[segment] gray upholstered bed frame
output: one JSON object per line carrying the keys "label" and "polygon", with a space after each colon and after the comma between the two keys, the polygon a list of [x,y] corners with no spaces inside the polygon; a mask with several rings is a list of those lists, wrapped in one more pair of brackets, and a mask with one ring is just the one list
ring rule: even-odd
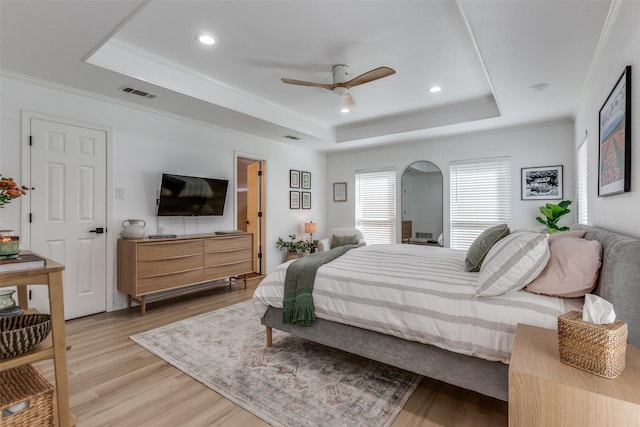
{"label": "gray upholstered bed frame", "polygon": [[[271,334],[270,328],[279,329],[300,337],[362,356],[506,401],[508,397],[508,366],[500,362],[493,362],[451,352],[435,347],[359,328],[319,319],[312,327],[300,327],[282,324],[282,310],[271,307],[262,319],[262,324],[267,325],[267,336]],[[613,303],[618,319],[628,322],[629,342],[640,346],[640,240],[593,227],[577,225],[571,229],[583,229],[587,231],[585,238],[600,241],[603,248],[603,264],[600,272],[599,283],[594,292]]]}

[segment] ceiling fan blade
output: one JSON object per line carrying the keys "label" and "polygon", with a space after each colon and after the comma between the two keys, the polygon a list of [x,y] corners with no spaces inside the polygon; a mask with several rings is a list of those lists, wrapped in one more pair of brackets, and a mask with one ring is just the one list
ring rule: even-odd
{"label": "ceiling fan blade", "polygon": [[355,100],[351,94],[347,92],[341,95],[341,99],[344,106],[351,108],[355,106],[356,105],[356,101]]}
{"label": "ceiling fan blade", "polygon": [[312,82],[297,80],[285,78],[281,78],[281,81],[286,84],[296,85],[303,86],[318,87],[330,90],[331,90],[336,86],[333,84],[328,84]]}
{"label": "ceiling fan blade", "polygon": [[347,82],[342,83],[339,85],[348,88],[367,83],[395,74],[395,70],[388,67],[380,67],[364,73]]}

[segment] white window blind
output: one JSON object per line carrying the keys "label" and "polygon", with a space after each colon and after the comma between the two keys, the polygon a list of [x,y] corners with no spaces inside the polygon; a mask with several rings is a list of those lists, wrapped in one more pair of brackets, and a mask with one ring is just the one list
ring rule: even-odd
{"label": "white window blind", "polygon": [[396,171],[391,169],[372,171],[362,171],[356,172],[355,179],[356,211],[355,216],[356,228],[361,230],[368,244],[376,244],[395,243],[396,239]]}
{"label": "white window blind", "polygon": [[509,157],[481,159],[450,162],[450,213],[451,247],[458,249],[467,249],[479,234],[491,226],[504,223],[510,224],[511,204],[511,161]]}
{"label": "white window blind", "polygon": [[578,190],[577,188],[578,196],[578,223],[583,224],[588,224],[588,208],[587,197],[588,191],[587,187],[588,173],[587,158],[588,160],[587,149],[587,139],[585,139],[578,148],[577,171],[578,176],[577,178]]}

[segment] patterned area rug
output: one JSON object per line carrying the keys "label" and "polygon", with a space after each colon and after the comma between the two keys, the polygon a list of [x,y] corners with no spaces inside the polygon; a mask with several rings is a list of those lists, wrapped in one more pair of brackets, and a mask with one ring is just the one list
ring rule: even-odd
{"label": "patterned area rug", "polygon": [[273,330],[273,347],[265,348],[265,330],[250,300],[239,304],[171,324],[130,337],[135,342],[185,373],[273,426],[389,426],[422,379],[418,375],[291,336],[281,331]]}

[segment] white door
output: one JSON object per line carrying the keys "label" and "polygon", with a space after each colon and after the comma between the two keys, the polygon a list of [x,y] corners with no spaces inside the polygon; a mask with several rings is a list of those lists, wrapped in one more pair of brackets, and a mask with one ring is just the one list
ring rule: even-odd
{"label": "white door", "polygon": [[[69,319],[106,311],[106,235],[100,233],[100,228],[106,227],[106,132],[42,119],[31,118],[31,186],[35,189],[30,192],[31,202],[30,249],[65,265],[63,280],[64,290],[65,318]],[[31,306],[48,313],[48,300],[46,288],[41,286],[31,286]]]}

